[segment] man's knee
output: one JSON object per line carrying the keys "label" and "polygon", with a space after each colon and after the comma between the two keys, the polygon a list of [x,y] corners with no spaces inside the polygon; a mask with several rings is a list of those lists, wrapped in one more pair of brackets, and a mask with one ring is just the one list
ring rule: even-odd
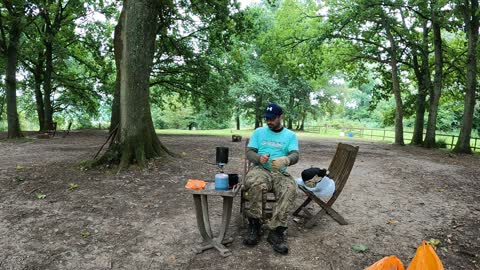
{"label": "man's knee", "polygon": [[293,204],[293,203],[295,200],[297,192],[296,191],[296,185],[292,185],[288,184],[284,186],[283,185],[283,190],[279,192],[284,196],[280,196],[283,197],[284,201],[286,201]]}
{"label": "man's knee", "polygon": [[245,191],[245,195],[247,199],[247,200],[251,201],[252,200],[261,200],[263,195],[263,193],[267,191],[267,187],[265,184],[261,183],[258,183],[251,186],[247,189]]}
{"label": "man's knee", "polygon": [[278,196],[288,196],[286,197],[294,196],[296,195],[296,191],[297,187],[296,183],[294,179],[290,177],[282,177],[277,180],[277,185],[276,189],[278,194]]}
{"label": "man's knee", "polygon": [[263,185],[267,186],[268,180],[268,175],[264,172],[258,169],[254,168],[248,172],[246,176],[245,183],[245,189],[249,189],[255,186]]}
{"label": "man's knee", "polygon": [[291,196],[295,197],[297,193],[296,190],[297,192],[297,186],[295,182],[290,182],[292,183],[288,183],[285,188],[286,188],[286,192]]}

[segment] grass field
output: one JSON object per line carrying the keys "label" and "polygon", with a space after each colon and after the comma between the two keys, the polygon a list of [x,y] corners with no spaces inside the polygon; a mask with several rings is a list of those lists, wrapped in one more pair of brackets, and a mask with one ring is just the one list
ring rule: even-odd
{"label": "grass field", "polygon": [[[343,130],[343,136],[340,135],[342,130],[333,128],[315,127],[306,127],[306,131],[296,131],[299,138],[342,138],[342,140],[374,141],[388,143],[393,143],[395,134],[393,130],[373,129],[359,129]],[[244,137],[250,137],[254,129],[243,129],[239,130],[231,129],[201,130],[190,130],[168,129],[156,129],[157,134],[168,135],[194,135],[217,136],[223,136],[240,135]],[[437,141],[446,144],[445,147],[449,149],[453,148],[457,140],[457,135],[437,134]],[[480,139],[472,138],[471,142],[472,150],[475,146],[475,151],[480,152]],[[404,140],[405,144],[410,144],[412,133],[411,131],[405,131],[404,136]]]}

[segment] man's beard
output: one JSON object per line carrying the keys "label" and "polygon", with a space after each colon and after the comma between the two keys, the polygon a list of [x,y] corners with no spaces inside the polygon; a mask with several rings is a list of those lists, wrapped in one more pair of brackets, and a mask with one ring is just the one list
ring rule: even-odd
{"label": "man's beard", "polygon": [[275,124],[271,123],[273,124],[267,124],[270,129],[272,130],[276,130],[281,126],[279,125],[275,126]]}

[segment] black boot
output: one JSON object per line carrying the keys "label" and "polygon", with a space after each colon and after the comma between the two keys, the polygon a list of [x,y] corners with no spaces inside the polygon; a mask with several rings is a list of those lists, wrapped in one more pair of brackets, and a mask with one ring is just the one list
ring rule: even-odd
{"label": "black boot", "polygon": [[249,230],[243,241],[244,245],[250,246],[254,246],[257,245],[260,239],[261,233],[261,224],[259,219],[251,218],[249,218]]}
{"label": "black boot", "polygon": [[289,249],[285,239],[284,238],[284,233],[287,228],[288,227],[284,227],[280,226],[270,231],[267,239],[270,244],[271,242],[273,250],[281,254],[288,254],[288,249]]}

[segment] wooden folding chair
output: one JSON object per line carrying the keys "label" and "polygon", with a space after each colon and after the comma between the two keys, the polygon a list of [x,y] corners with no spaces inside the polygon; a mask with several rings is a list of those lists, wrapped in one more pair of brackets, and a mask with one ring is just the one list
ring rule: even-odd
{"label": "wooden folding chair", "polygon": [[[249,139],[248,137],[245,141],[244,156],[244,169],[242,179],[241,201],[240,212],[242,213],[242,217],[245,224],[247,223],[247,218],[244,210],[249,208],[246,205],[247,199],[245,196],[245,192],[244,187],[246,176],[251,167],[251,162],[247,159],[247,155]],[[264,222],[272,217],[275,204],[277,200],[273,191],[268,192],[264,192],[262,202],[262,218]]]}
{"label": "wooden folding chair", "polygon": [[[298,187],[307,195],[307,199],[304,202],[293,214],[295,216],[299,216],[299,212],[303,211],[307,218],[307,222],[305,223],[305,227],[310,228],[314,226],[319,217],[323,214],[326,213],[341,225],[346,225],[348,224],[342,216],[331,207],[341,193],[353,167],[358,152],[359,146],[355,147],[347,144],[339,143],[337,147],[336,152],[328,168],[330,178],[334,179],[335,185],[335,190],[331,198],[326,202],[323,201],[312,192],[301,185]],[[314,215],[306,208],[308,204],[313,201],[318,204],[322,209]]]}

